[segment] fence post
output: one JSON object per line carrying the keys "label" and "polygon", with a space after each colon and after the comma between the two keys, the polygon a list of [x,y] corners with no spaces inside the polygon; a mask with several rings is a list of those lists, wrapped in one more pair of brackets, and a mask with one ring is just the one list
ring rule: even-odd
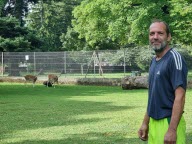
{"label": "fence post", "polygon": [[36,53],[34,51],[34,75],[36,75],[36,54],[35,56]]}
{"label": "fence post", "polygon": [[125,47],[124,50],[124,76],[125,78],[126,68],[125,65],[126,67],[125,56]]}
{"label": "fence post", "polygon": [[64,52],[64,66],[65,78],[66,76],[66,52]]}
{"label": "fence post", "polygon": [[2,71],[1,75],[4,76],[4,61],[3,57],[4,53],[2,52],[1,56],[2,54]]}

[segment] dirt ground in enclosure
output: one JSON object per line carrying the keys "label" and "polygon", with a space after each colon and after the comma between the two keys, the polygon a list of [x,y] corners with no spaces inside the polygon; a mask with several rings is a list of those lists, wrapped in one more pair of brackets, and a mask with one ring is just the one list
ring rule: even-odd
{"label": "dirt ground in enclosure", "polygon": [[[88,85],[98,85],[115,86],[121,86],[121,78],[111,78],[113,79],[105,78],[61,78],[63,79],[59,79],[59,84],[71,84]],[[21,77],[0,77],[0,82],[7,82],[24,83],[25,81],[25,79]],[[42,83],[48,79],[45,78],[41,78],[36,81],[36,83],[40,84],[44,84]]]}
{"label": "dirt ground in enclosure", "polygon": [[[122,86],[122,79],[120,78],[62,78],[64,79],[59,79],[59,84],[70,84],[87,85],[93,85],[114,86]],[[24,85],[25,79],[21,77],[0,77],[0,82],[8,82],[23,83]],[[39,84],[44,84],[42,83],[48,79],[44,78],[40,79],[39,79],[35,82]],[[188,88],[192,88],[192,80],[189,80],[188,83]]]}

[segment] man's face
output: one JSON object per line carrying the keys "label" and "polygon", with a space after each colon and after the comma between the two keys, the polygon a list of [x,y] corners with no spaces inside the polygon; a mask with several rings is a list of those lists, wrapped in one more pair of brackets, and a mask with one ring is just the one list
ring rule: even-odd
{"label": "man's face", "polygon": [[155,52],[162,52],[166,47],[171,38],[171,37],[170,33],[169,35],[167,35],[166,30],[166,25],[165,27],[164,23],[160,22],[154,22],[156,23],[152,23],[150,27],[149,34],[149,41],[150,45]]}

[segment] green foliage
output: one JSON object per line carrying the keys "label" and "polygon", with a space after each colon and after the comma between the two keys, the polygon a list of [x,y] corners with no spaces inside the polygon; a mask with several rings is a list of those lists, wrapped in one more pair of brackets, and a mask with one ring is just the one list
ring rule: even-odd
{"label": "green foliage", "polygon": [[38,39],[33,32],[24,27],[20,27],[19,25],[19,21],[16,18],[12,17],[0,17],[0,50],[2,51],[9,52],[28,51],[32,51],[42,44],[43,43],[39,40]]}
{"label": "green foliage", "polygon": [[17,37],[13,39],[8,38],[4,39],[5,38],[0,37],[0,49],[3,51],[14,52],[12,51],[16,52],[23,51],[23,50],[28,51],[30,51],[29,46],[30,48],[30,42],[28,42],[28,41],[23,38],[25,37]]}
{"label": "green foliage", "polygon": [[192,45],[192,38],[191,40],[192,35],[192,31],[190,30],[192,26],[192,20],[191,22],[192,16],[192,1],[186,1],[180,2],[180,0],[172,0],[171,3],[170,15],[172,19],[171,26],[173,30],[173,39],[174,43],[179,43],[187,45]]}
{"label": "green foliage", "polygon": [[[69,0],[71,1],[63,0],[57,0],[53,1],[45,0],[31,0],[27,2],[32,2],[32,10],[27,17],[29,6],[22,0],[18,0],[15,6],[11,11],[18,21],[17,27],[14,27],[20,32],[13,35],[21,34],[22,28],[19,27],[24,25],[37,33],[34,34],[42,41],[43,39],[44,45],[40,46],[36,39],[33,43],[38,44],[38,49],[35,47],[31,48],[40,51],[51,51],[74,50],[87,50],[120,49],[124,45],[133,43],[140,46],[144,45],[148,45],[148,29],[152,19],[160,19],[164,20],[170,24],[172,35],[172,44],[177,44],[192,45],[192,31],[190,31],[192,25],[191,21],[192,17],[192,0],[187,0],[183,1],[177,0],[169,0],[171,1],[163,0],[160,1],[156,0],[141,0],[143,1],[135,0]],[[12,30],[11,24],[9,28],[0,29],[4,35],[7,30],[7,35],[12,36]],[[0,0],[0,5],[1,15],[7,0]],[[25,34],[25,29],[23,35]]]}
{"label": "green foliage", "polygon": [[[44,46],[43,51],[59,51],[63,50],[62,48],[62,43],[63,41],[64,43],[63,45],[67,45],[65,44],[65,38],[66,37],[61,35],[66,35],[67,29],[67,28],[71,26],[72,13],[71,15],[71,13],[74,5],[71,0],[71,2],[58,1],[54,1],[44,2],[44,4],[41,0],[38,4],[34,5],[33,4],[32,12],[29,14],[27,19],[30,21],[27,24],[30,28],[36,30],[39,36],[44,40],[46,45]],[[78,1],[74,1],[75,5],[76,4],[80,3]],[[76,49],[77,46],[71,47],[75,49]],[[60,39],[61,36],[62,41]],[[66,47],[63,48],[66,49]],[[70,46],[70,41],[69,44]]]}
{"label": "green foliage", "polygon": [[92,60],[93,62],[92,52],[90,51],[72,51],[74,52],[70,52],[68,55],[70,56],[68,56],[71,61],[72,62],[81,64],[83,66],[84,65],[88,65]]}
{"label": "green foliage", "polygon": [[[78,5],[74,10],[74,17],[77,18],[73,20],[73,24],[75,31],[76,31],[80,34],[79,37],[81,38],[85,38],[87,42],[91,45],[93,45],[97,42],[102,40],[106,38],[107,33],[106,28],[107,30],[107,23],[104,19],[108,20],[111,16],[109,14],[110,7],[105,7],[104,2],[100,1],[97,1],[96,3],[93,1],[89,1],[91,2],[84,0],[79,7]],[[103,16],[103,20],[102,18]]]}
{"label": "green foliage", "polygon": [[131,46],[130,47],[126,47],[121,49],[122,50],[115,51],[103,52],[100,56],[102,62],[110,62],[109,65],[117,66],[122,65],[123,67],[124,63],[126,66],[130,66],[133,69],[140,69],[144,71],[148,71],[149,66],[153,55],[152,54],[152,50],[145,46],[141,47]]}
{"label": "green foliage", "polygon": [[29,6],[28,4],[31,3],[35,3],[38,1],[36,0],[19,0],[15,1],[11,0],[13,1],[7,0],[1,0],[0,5],[1,10],[1,14],[2,18],[4,16],[9,16],[7,17],[11,16],[15,17],[19,20],[20,24],[20,26],[24,26],[25,23],[23,18],[28,14]]}
{"label": "green foliage", "polygon": [[[145,0],[137,5],[139,6],[134,6],[134,1],[120,0],[122,1],[106,0],[88,1],[84,0],[81,5],[76,7],[73,12],[75,18],[76,18],[73,22],[74,29],[80,33],[80,37],[85,37],[87,41],[91,44],[93,44],[109,37],[113,40],[117,40],[121,44],[131,43],[134,42],[139,42],[144,38],[148,35],[147,31],[150,21],[151,15],[147,15],[154,9],[160,5],[158,1],[158,3],[149,2],[148,8]],[[155,13],[160,15],[164,12],[160,12],[159,7]],[[139,35],[142,39],[136,40]]]}
{"label": "green foliage", "polygon": [[62,33],[61,37],[60,38],[60,39],[62,43],[62,50],[66,51],[77,50],[75,51],[84,50],[89,50],[90,48],[90,47],[83,38],[81,39],[78,38],[79,34],[70,27],[69,26],[66,33]]}
{"label": "green foliage", "polygon": [[112,0],[95,0],[97,1],[89,0],[84,0],[81,5],[76,7],[73,12],[75,18],[73,22],[74,29],[79,33],[80,38],[85,38],[87,42],[93,45],[98,42],[104,39],[109,38],[117,42],[121,45],[128,43],[133,43],[141,45],[148,45],[148,28],[151,20],[156,18],[161,19],[166,21],[170,24],[173,34],[174,39],[173,43],[179,42],[180,43],[184,43],[188,45],[192,45],[192,32],[187,29],[191,29],[192,7],[192,2],[190,1],[181,2],[178,0],[165,1],[167,0],[157,1],[145,0],[141,2],[140,1],[130,0],[129,1],[125,0],[116,1]]}
{"label": "green foliage", "polygon": [[149,69],[150,63],[153,56],[153,52],[149,47],[145,46],[137,48],[138,49],[137,53],[138,53],[137,57],[135,59],[136,63],[140,69],[144,71],[148,71]]}
{"label": "green foliage", "polygon": [[0,3],[0,16],[4,15],[3,14],[3,9],[7,1],[8,0],[1,0]]}
{"label": "green foliage", "polygon": [[21,34],[26,34],[25,29],[20,27],[19,25],[19,21],[16,18],[12,17],[0,17],[0,35],[5,38],[13,38],[19,36]]}

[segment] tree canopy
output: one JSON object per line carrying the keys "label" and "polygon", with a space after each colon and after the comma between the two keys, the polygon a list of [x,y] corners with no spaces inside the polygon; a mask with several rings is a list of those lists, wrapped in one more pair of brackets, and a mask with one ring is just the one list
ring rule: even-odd
{"label": "tree canopy", "polygon": [[188,30],[191,28],[192,23],[191,19],[192,15],[192,2],[190,1],[180,2],[180,0],[169,0],[171,1],[163,0],[160,1],[156,0],[145,0],[141,1],[133,0],[84,0],[81,4],[75,8],[73,12],[74,16],[73,24],[75,31],[79,32],[79,37],[82,38],[84,37],[88,43],[92,45],[105,39],[117,40],[121,45],[129,43],[133,43],[141,45],[145,45],[148,44],[148,28],[150,23],[152,19],[161,19],[169,23],[172,31],[173,39],[173,43],[182,43],[188,45],[192,45],[192,32]]}
{"label": "tree canopy", "polygon": [[[144,45],[148,45],[148,29],[152,19],[161,19],[167,22],[170,26],[172,34],[172,43],[177,44],[192,45],[192,31],[190,31],[192,24],[192,0],[187,0],[183,1],[177,0],[152,0],[104,0],[57,0],[53,1],[45,0],[0,0],[1,24],[1,36],[0,41],[1,49],[5,50],[22,51],[30,50],[47,51],[79,50],[88,50],[95,49],[99,50],[108,49],[119,49],[128,44],[128,45],[132,44],[141,46]],[[15,40],[25,42],[27,48],[21,47],[17,45],[11,49],[5,48],[5,42],[9,42],[15,45]],[[11,18],[12,22],[8,23],[7,19],[3,17],[13,17],[17,19],[17,22]],[[11,23],[16,23],[16,29],[13,30]],[[18,34],[18,29],[20,36],[15,35]],[[7,25],[2,26],[7,22]]]}
{"label": "tree canopy", "polygon": [[37,48],[41,46],[42,43],[32,30],[29,30],[25,27],[20,27],[18,19],[17,19],[13,17],[0,17],[0,50],[3,51],[7,52],[22,51],[39,51]]}

